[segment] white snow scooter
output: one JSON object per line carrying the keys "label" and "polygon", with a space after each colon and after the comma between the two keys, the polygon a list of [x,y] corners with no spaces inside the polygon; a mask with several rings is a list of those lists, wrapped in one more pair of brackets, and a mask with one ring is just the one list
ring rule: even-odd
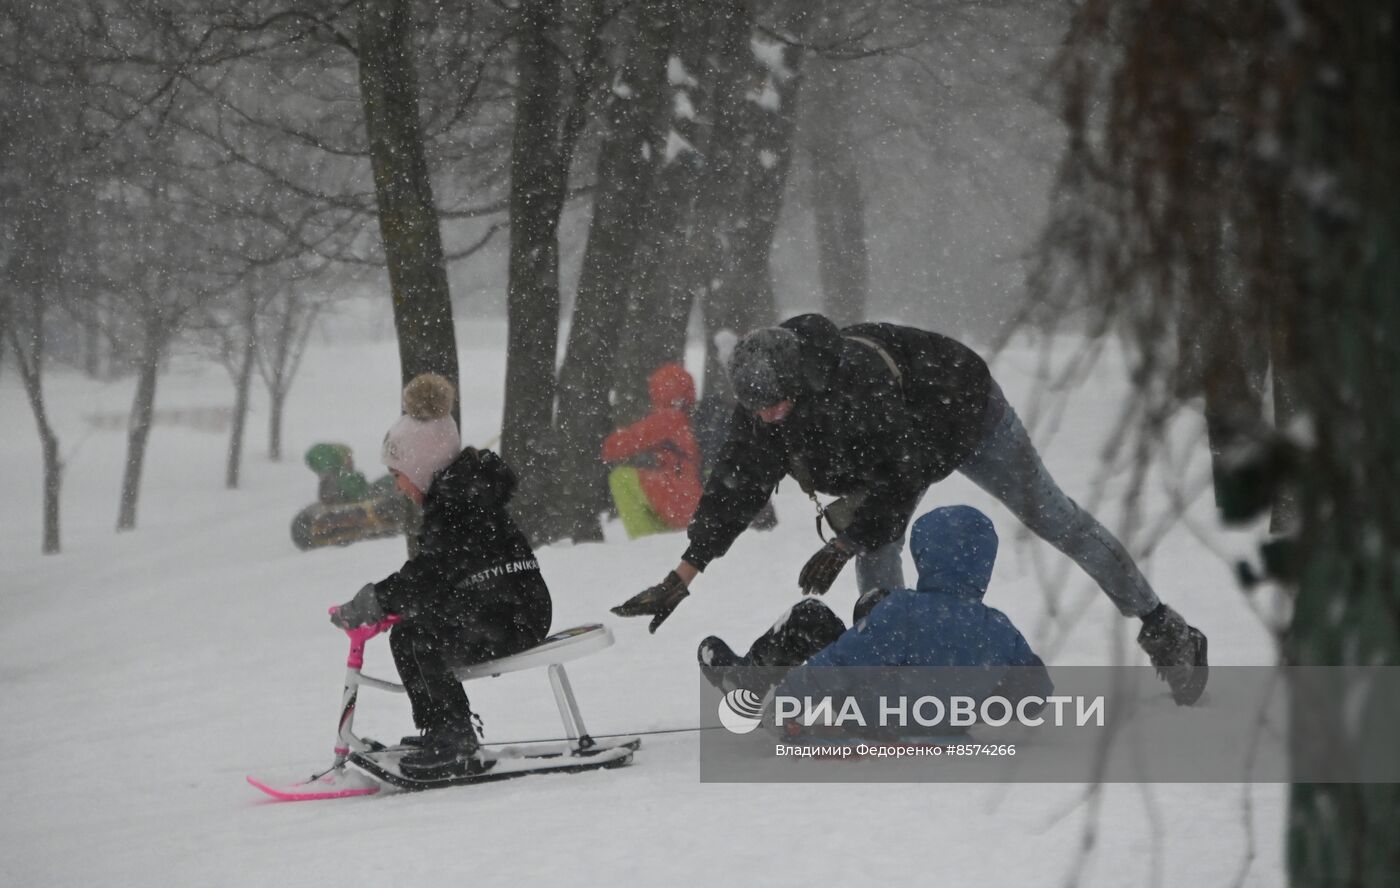
{"label": "white snow scooter", "polygon": [[598,742],[587,733],[563,663],[611,646],[614,640],[609,628],[593,623],[555,633],[534,647],[517,654],[456,669],[457,678],[466,681],[546,666],[567,739],[521,743],[509,746],[484,745],[480,751],[486,768],[478,773],[425,782],[402,775],[396,763],[412,746],[388,746],[354,734],[353,721],[359,687],[368,686],[402,694],[404,686],[362,674],[365,644],[371,638],[389,629],[400,618],[393,615],[376,624],[345,630],[351,642],[332,766],[301,781],[283,783],[247,776],[248,783],[281,801],[331,799],[376,794],[386,783],[409,791],[496,781],[535,773],[570,772],[628,766],[641,742],[639,737],[618,737]]}

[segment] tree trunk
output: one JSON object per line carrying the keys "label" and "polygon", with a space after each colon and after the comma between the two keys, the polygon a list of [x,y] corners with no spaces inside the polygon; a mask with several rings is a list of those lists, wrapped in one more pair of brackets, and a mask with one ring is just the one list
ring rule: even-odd
{"label": "tree trunk", "polygon": [[294,336],[293,323],[294,316],[290,302],[276,329],[271,357],[264,368],[265,381],[269,396],[269,427],[268,456],[270,461],[279,462],[282,457],[282,431],[283,409],[289,384],[288,369]]}
{"label": "tree trunk", "polygon": [[[423,372],[435,372],[458,384],[458,369],[455,333],[438,217],[431,186],[419,116],[418,90],[411,47],[411,5],[409,0],[359,0],[359,76],[383,245],[388,268],[403,384]],[[460,406],[454,406],[454,417],[460,422]]]}
{"label": "tree trunk", "polygon": [[243,326],[246,336],[235,379],[235,397],[227,459],[225,484],[227,489],[235,489],[239,486],[246,422],[249,409],[250,392],[256,352],[256,299],[251,295],[247,295],[247,309]]}
{"label": "tree trunk", "polygon": [[98,295],[94,293],[89,297],[91,301],[83,321],[83,363],[84,373],[91,379],[102,378],[102,361],[101,308]]}
{"label": "tree trunk", "polygon": [[[777,311],[770,266],[771,249],[781,211],[792,157],[800,76],[800,52],[796,48],[769,46],[760,54],[752,50],[754,42],[768,39],[758,32],[744,35],[735,52],[745,78],[734,94],[733,132],[727,138],[734,143],[734,158],[727,176],[734,182],[728,189],[705,189],[731,193],[722,228],[718,265],[702,269],[707,339],[712,341],[714,333],[726,328],[740,334],[775,321]],[[706,384],[723,378],[712,348],[707,347]],[[799,35],[803,33],[801,22],[788,30]]]}
{"label": "tree trunk", "polygon": [[686,329],[696,294],[690,288],[689,257],[693,206],[704,181],[710,132],[701,122],[712,117],[715,88],[713,53],[721,21],[733,12],[731,4],[686,3],[682,0],[672,0],[672,24],[666,86],[669,102],[660,108],[659,137],[650,147],[660,155],[629,285],[629,304],[624,326],[629,335],[623,342],[617,366],[615,417],[622,423],[633,421],[648,410],[647,377],[658,365],[682,358]]}
{"label": "tree trunk", "polygon": [[714,91],[710,113],[713,123],[706,150],[704,183],[694,209],[684,291],[698,293],[703,303],[707,346],[706,381],[713,379],[711,363],[713,334],[726,326],[742,334],[750,326],[736,316],[746,311],[736,275],[754,208],[749,199],[754,171],[758,168],[755,125],[761,116],[754,113],[759,103],[771,103],[766,73],[758,69],[751,46],[755,34],[751,8],[744,2],[730,2],[716,21],[718,47],[712,68]]}
{"label": "tree trunk", "polygon": [[282,439],[283,419],[286,391],[279,387],[270,391],[269,398],[269,461],[280,462],[282,458]]}
{"label": "tree trunk", "polygon": [[810,109],[805,145],[810,164],[811,201],[814,218],[823,311],[840,327],[866,319],[868,309],[869,265],[864,215],[865,208],[853,127],[854,114],[849,71],[842,63],[818,58],[808,66],[805,89]]}
{"label": "tree trunk", "polygon": [[560,307],[557,229],[567,184],[568,164],[562,139],[566,112],[559,59],[551,45],[551,29],[559,25],[560,0],[529,0],[523,6],[519,40],[515,122],[511,158],[510,239],[508,294],[509,329],[501,455],[522,477],[516,513],[534,531],[546,526],[542,498],[553,413],[554,383]]}
{"label": "tree trunk", "polygon": [[145,325],[145,342],[138,371],[137,386],[129,422],[127,452],[120,497],[119,515],[116,530],[122,531],[136,528],[137,507],[146,450],[153,421],[154,404],[159,366],[162,355],[162,339],[158,328],[159,322],[148,320]]}
{"label": "tree trunk", "polygon": [[[270,403],[269,430],[269,459],[279,462],[282,457],[282,436],[284,407],[321,307],[317,304],[310,304],[293,289],[278,293],[276,300],[281,310],[271,312],[276,318],[271,336],[271,354],[257,361],[268,391]],[[267,334],[258,334],[258,342],[267,341]]]}
{"label": "tree trunk", "polygon": [[754,102],[745,105],[751,119],[752,147],[746,155],[746,200],[750,219],[740,232],[732,277],[736,281],[732,289],[740,296],[734,318],[740,328],[749,329],[775,321],[776,307],[770,265],[771,249],[781,213],[793,152],[799,89],[802,85],[800,49],[789,46],[782,48],[780,70],[759,70],[763,92],[776,97],[776,108]]}
{"label": "tree trunk", "polygon": [[[1279,323],[1274,323],[1271,334],[1270,353],[1274,423],[1276,429],[1287,432],[1301,416],[1295,368],[1290,364],[1292,349],[1289,343],[1289,334]],[[1297,490],[1293,484],[1285,484],[1276,490],[1270,518],[1270,533],[1276,535],[1295,534],[1299,528],[1300,512]]]}
{"label": "tree trunk", "polygon": [[[1296,194],[1301,234],[1296,272],[1302,285],[1297,314],[1287,326],[1306,362],[1297,379],[1300,399],[1316,435],[1300,478],[1299,585],[1289,639],[1290,654],[1298,665],[1400,666],[1400,514],[1395,493],[1400,487],[1400,401],[1393,388],[1400,377],[1400,303],[1400,167],[1400,49],[1393,4],[1374,0],[1341,6],[1313,0],[1300,3],[1310,38],[1306,84],[1296,108],[1300,147],[1294,166],[1327,179],[1328,194]],[[1400,884],[1400,844],[1395,841],[1395,817],[1400,808],[1400,786],[1393,784],[1296,784],[1291,791],[1287,857],[1292,888],[1380,888]],[[1360,693],[1338,701],[1334,713],[1292,707],[1292,716],[1304,732],[1309,722],[1340,725],[1348,746],[1333,753],[1349,757],[1366,744],[1365,726],[1394,718],[1385,695]]]}
{"label": "tree trunk", "polygon": [[20,341],[19,332],[14,322],[17,312],[7,312],[4,335],[0,335],[0,343],[10,340],[23,386],[33,414],[41,445],[43,474],[42,554],[56,554],[60,552],[60,496],[63,466],[59,454],[58,439],[49,422],[42,385],[44,354],[44,305],[42,296],[31,297],[29,316],[33,324],[27,342]]}
{"label": "tree trunk", "polygon": [[646,0],[639,9],[637,30],[627,59],[614,84],[607,111],[608,129],[599,154],[593,210],[565,357],[559,372],[556,442],[560,452],[556,491],[557,533],[578,542],[603,539],[598,515],[607,506],[606,472],[599,458],[602,440],[613,428],[610,394],[633,257],[647,203],[652,169],[658,158],[651,127],[666,93],[662,87],[668,49],[670,0]]}
{"label": "tree trunk", "polygon": [[7,344],[7,333],[11,328],[12,319],[10,308],[10,296],[0,291],[0,370],[3,370],[5,353],[5,348]]}
{"label": "tree trunk", "polygon": [[63,467],[59,454],[57,437],[47,420],[46,411],[39,407],[35,415],[42,447],[44,496],[43,505],[43,531],[42,554],[58,554],[60,550],[60,497]]}

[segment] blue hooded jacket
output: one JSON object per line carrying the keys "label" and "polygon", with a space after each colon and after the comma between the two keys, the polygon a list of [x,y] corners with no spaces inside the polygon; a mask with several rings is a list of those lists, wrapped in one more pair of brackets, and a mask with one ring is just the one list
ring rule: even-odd
{"label": "blue hooded jacket", "polygon": [[1016,682],[1015,696],[1050,693],[1052,688],[1042,662],[1005,614],[983,603],[997,553],[998,539],[991,520],[969,505],[935,508],[914,522],[909,545],[918,570],[917,588],[893,591],[875,606],[865,618],[811,658],[785,681],[782,693],[809,694],[817,692],[816,684],[826,684],[808,670],[829,667],[960,667],[958,682],[964,686],[947,691],[983,697],[992,694],[1012,667],[1035,667],[1029,686],[1023,679]]}

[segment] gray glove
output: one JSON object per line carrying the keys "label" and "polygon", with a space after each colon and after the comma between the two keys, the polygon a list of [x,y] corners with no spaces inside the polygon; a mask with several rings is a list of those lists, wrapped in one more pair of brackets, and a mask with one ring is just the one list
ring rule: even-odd
{"label": "gray glove", "polygon": [[386,614],[377,599],[375,584],[369,583],[362,587],[351,600],[341,605],[330,617],[330,621],[339,628],[349,630],[360,626],[376,624],[385,618]]}

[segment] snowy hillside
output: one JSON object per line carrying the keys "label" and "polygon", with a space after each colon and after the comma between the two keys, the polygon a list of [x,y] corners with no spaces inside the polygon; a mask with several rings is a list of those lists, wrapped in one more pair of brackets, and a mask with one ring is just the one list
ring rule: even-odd
{"label": "snowy hillside", "polygon": [[[1247,886],[1280,884],[1286,786],[1109,786],[1089,805],[1081,787],[1062,785],[701,785],[694,733],[648,737],[632,768],[427,793],[304,804],[272,804],[244,783],[244,774],[309,771],[330,761],[345,643],[324,612],[402,561],[402,541],[386,540],[308,554],[294,550],[287,533],[292,515],[315,497],[315,480],[299,458],[317,440],[345,441],[373,477],[382,432],[397,414],[397,355],[392,341],[365,345],[313,344],[287,407],[286,461],[265,459],[266,401],[256,400],[242,491],[222,489],[225,435],[176,425],[158,425],[152,437],[136,532],[114,533],[125,427],[91,420],[128,409],[132,382],[100,383],[57,370],[48,379],[51,409],[66,461],[62,555],[39,555],[40,458],[31,415],[13,371],[0,374],[0,603],[0,713],[10,749],[0,773],[0,884],[21,886],[698,885],[1230,886],[1248,865]],[[747,535],[697,582],[694,594],[656,636],[606,609],[665,575],[685,545],[679,535],[628,542],[614,525],[606,545],[554,546],[539,553],[555,602],[555,628],[597,620],[611,624],[619,644],[569,669],[588,725],[596,733],[691,726],[698,721],[694,645],[710,632],[746,644],[795,599],[797,569],[816,546],[809,506],[793,483],[778,495],[779,528]],[[1010,614],[1053,665],[1106,663],[1116,656],[1140,657],[1128,624],[1068,561],[1040,542],[1026,541],[1009,514],[957,476],[933,488],[925,505],[968,502],[991,514],[1004,543],[988,601]],[[1269,638],[1234,586],[1219,552],[1245,551],[1247,536],[1216,532],[1208,493],[1163,540],[1143,567],[1162,595],[1210,635],[1214,663],[1270,662]],[[1071,495],[1086,501],[1100,468],[1099,448],[1123,393],[1118,366],[1109,361],[1070,400],[1053,434],[1037,429],[1048,466]],[[543,672],[526,672],[469,687],[492,741],[556,735],[558,721]],[[498,325],[462,324],[464,440],[485,444],[499,429],[505,334]],[[157,407],[222,407],[231,401],[231,386],[221,368],[177,362],[161,381]],[[372,736],[396,737],[410,726],[404,699],[365,691],[356,723]],[[993,368],[1015,407],[1033,413],[1035,354],[1014,349]],[[392,676],[387,643],[372,641],[367,672]],[[855,580],[848,570],[830,596],[838,612],[850,612]],[[1053,619],[1041,575],[1067,579]],[[1188,443],[1199,430],[1184,423],[1173,432]],[[1187,470],[1206,470],[1199,448]]]}

